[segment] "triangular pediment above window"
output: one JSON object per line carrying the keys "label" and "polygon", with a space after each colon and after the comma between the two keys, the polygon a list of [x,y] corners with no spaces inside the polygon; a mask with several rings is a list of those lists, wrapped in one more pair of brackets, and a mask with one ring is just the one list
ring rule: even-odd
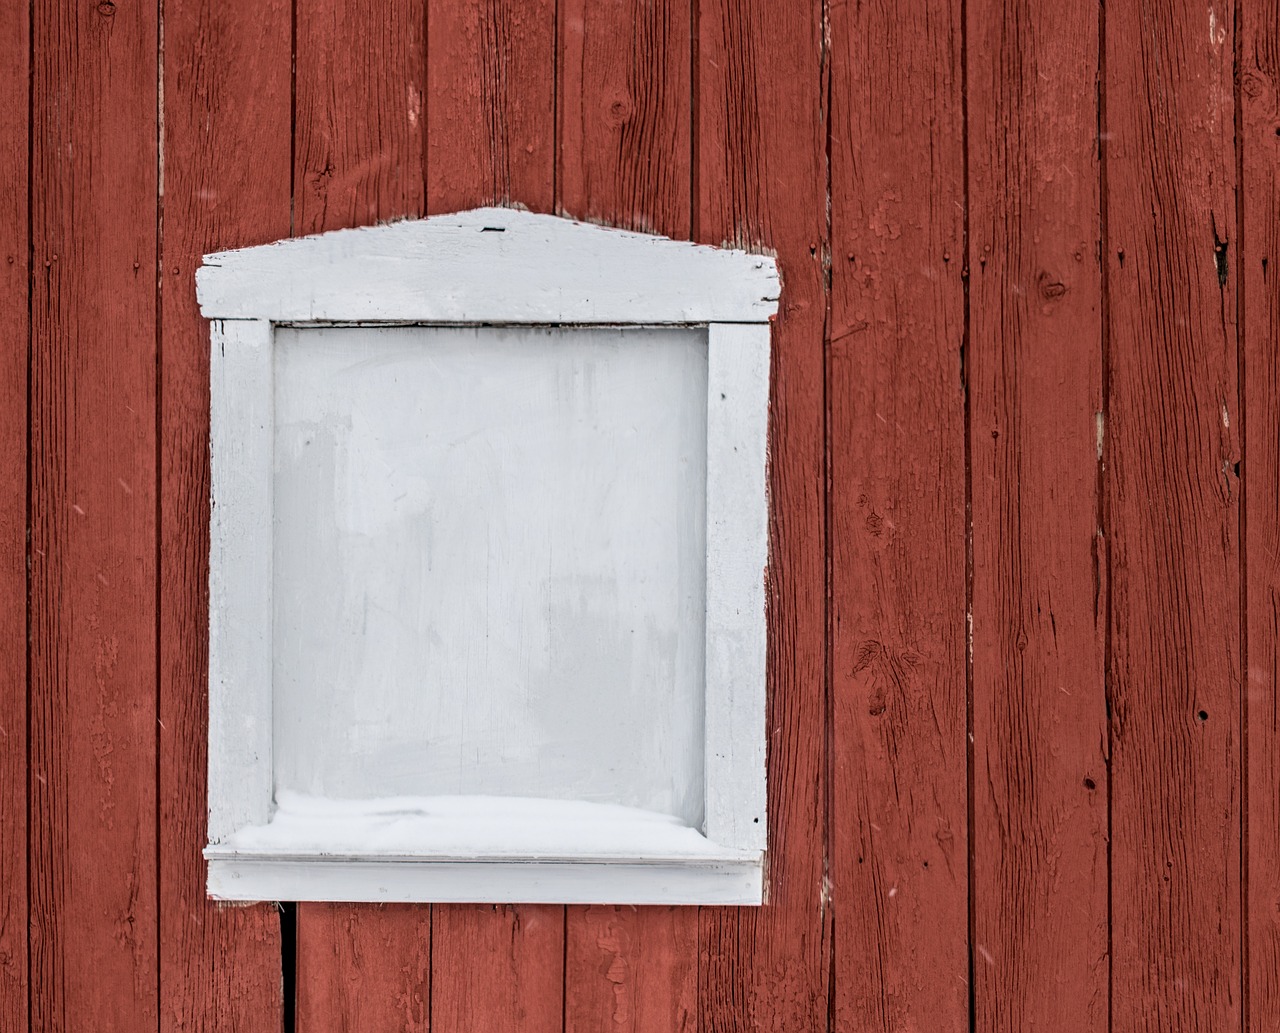
{"label": "triangular pediment above window", "polygon": [[348,229],[208,255],[196,278],[202,314],[215,319],[250,318],[279,322],[358,321],[678,324],[720,322],[765,322],[776,313],[780,287],[775,262],[768,256],[692,243],[510,209],[481,209],[356,229]]}

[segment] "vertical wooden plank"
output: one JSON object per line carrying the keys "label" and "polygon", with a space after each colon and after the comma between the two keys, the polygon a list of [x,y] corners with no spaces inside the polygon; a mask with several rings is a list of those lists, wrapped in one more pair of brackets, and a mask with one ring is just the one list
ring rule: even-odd
{"label": "vertical wooden plank", "polygon": [[26,7],[0,23],[0,66],[10,70],[0,81],[0,168],[7,170],[7,187],[0,195],[0,352],[0,481],[6,488],[0,495],[0,1028],[19,1031],[28,1029],[27,926],[27,544],[28,300],[29,254],[27,178],[28,153],[30,10]]}
{"label": "vertical wooden plank", "polygon": [[[296,5],[296,76],[294,213],[296,234],[310,233],[424,214],[424,153],[425,11],[419,0],[343,0],[338,4]],[[297,1019],[299,1033],[356,1028],[427,1029],[428,1012],[416,1008],[412,999],[424,993],[430,964],[430,911],[419,907],[383,908],[303,903],[297,907]],[[350,993],[351,986],[362,979],[370,980],[368,994]],[[407,958],[393,952],[402,948],[412,952]]]}
{"label": "vertical wooden plank", "polygon": [[825,739],[825,567],[824,372],[825,262],[827,255],[825,94],[823,5],[817,2],[777,4],[761,0],[704,0],[698,7],[695,130],[697,183],[695,237],[711,243],[726,241],[777,252],[784,285],[780,312],[774,327],[770,438],[769,695],[769,904],[757,909],[702,909],[700,936],[700,1022],[707,1029],[821,1029],[827,1020],[828,918],[824,888],[826,770]]}
{"label": "vertical wooden plank", "polygon": [[632,1033],[683,1033],[697,1029],[698,922],[696,908],[668,907],[623,908],[596,906],[566,908],[565,1033],[600,1033],[605,1030]]}
{"label": "vertical wooden plank", "polygon": [[[551,211],[555,196],[555,130],[556,0],[428,0],[428,79],[427,204],[431,213],[453,211],[486,204],[517,204],[536,211]],[[561,1033],[564,1020],[564,909],[559,907],[437,905],[432,908],[432,1026],[435,1031],[465,1033],[477,1030]]]}
{"label": "vertical wooden plank", "polygon": [[432,1033],[561,1033],[563,1026],[564,949],[564,908],[556,906],[438,905],[433,909]]}
{"label": "vertical wooden plank", "polygon": [[423,159],[425,48],[422,0],[343,0],[337,3],[296,5],[296,94],[294,230],[299,235],[423,214]]}
{"label": "vertical wooden plank", "polygon": [[1234,1031],[1241,1028],[1240,785],[1240,594],[1238,544],[1236,278],[1230,257],[1236,229],[1233,74],[1233,16],[1230,4],[1143,1],[1107,6],[1105,28],[1105,137],[1108,389],[1105,433],[1106,529],[1110,544],[1111,858],[1113,1029]]}
{"label": "vertical wooden plank", "polygon": [[632,0],[625,4],[602,0],[566,0],[560,6],[558,109],[559,210],[576,217],[682,238],[689,237],[691,194],[691,14],[689,0]]}
{"label": "vertical wooden plank", "polygon": [[832,250],[830,380],[833,787],[831,851],[835,901],[835,1015],[848,1029],[957,1031],[968,1028],[966,730],[964,366],[964,179],[960,3],[913,0],[895,5],[843,5],[832,9]]}
{"label": "vertical wooden plank", "polygon": [[434,214],[491,204],[518,204],[535,211],[550,212],[554,203],[556,23],[556,0],[428,0],[427,208]]}
{"label": "vertical wooden plank", "polygon": [[1100,211],[1097,128],[1098,8],[1096,1],[969,0],[968,34],[970,344],[967,353],[972,488],[973,972],[976,1029],[997,1031],[1064,1029],[1101,1033],[1109,1028],[1106,719],[1104,660],[1106,602],[1100,521],[1098,428],[1102,410]]}
{"label": "vertical wooden plank", "polygon": [[1280,1028],[1280,868],[1280,721],[1280,455],[1280,307],[1280,139],[1280,4],[1273,0],[1252,0],[1241,5],[1240,75],[1242,131],[1238,139],[1242,170],[1243,235],[1238,259],[1243,295],[1241,411],[1244,443],[1241,485],[1245,509],[1244,519],[1246,643],[1245,717],[1247,800],[1244,877],[1246,881],[1246,1031]]}
{"label": "vertical wooden plank", "polygon": [[197,3],[168,5],[165,12],[164,131],[165,172],[162,275],[160,585],[160,884],[162,1031],[278,1031],[282,1023],[280,921],[274,906],[224,907],[207,900],[201,851],[206,840],[209,494],[209,325],[198,314],[192,283],[203,252],[264,243],[290,234],[291,16],[289,0],[248,3],[201,0]]}
{"label": "vertical wooden plank", "polygon": [[[691,218],[691,12],[688,0],[636,0],[623,4],[593,0],[567,0],[559,6],[557,210],[570,215],[677,237],[689,237]],[[696,1028],[698,913],[696,908],[567,907],[566,911],[565,1030],[586,1033],[600,1030],[673,1031]]]}
{"label": "vertical wooden plank", "polygon": [[156,707],[156,441],[157,5],[126,0],[95,3],[33,5],[32,245],[35,268],[32,299],[30,563],[31,805],[30,879],[31,1023],[34,1030],[86,1029],[132,1033],[157,1024]]}
{"label": "vertical wooden plank", "polygon": [[[309,904],[307,921],[298,923],[297,957],[305,960],[310,975],[298,1000],[297,1023],[298,1030],[350,1029],[367,1030],[392,1029],[406,1033],[424,1033],[429,1029],[431,936],[430,908],[416,905],[371,905],[358,907],[342,904]],[[328,978],[314,978],[321,969]]]}

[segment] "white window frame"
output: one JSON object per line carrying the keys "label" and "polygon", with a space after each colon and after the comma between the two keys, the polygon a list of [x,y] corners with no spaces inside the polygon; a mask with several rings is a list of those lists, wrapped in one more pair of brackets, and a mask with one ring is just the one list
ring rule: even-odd
{"label": "white window frame", "polygon": [[[211,497],[208,827],[208,892],[218,899],[476,902],[759,904],[765,895],[766,806],[765,587],[768,515],[766,480],[770,329],[780,291],[775,262],[769,257],[605,228],[521,211],[490,208],[363,229],[341,231],[206,256],[197,276],[198,302],[211,324]],[[669,856],[607,857],[574,854],[521,857],[248,852],[225,844],[241,828],[269,823],[274,808],[272,751],[273,355],[276,328],[343,325],[705,326],[708,358],[706,529],[705,836],[715,849],[695,859]]]}

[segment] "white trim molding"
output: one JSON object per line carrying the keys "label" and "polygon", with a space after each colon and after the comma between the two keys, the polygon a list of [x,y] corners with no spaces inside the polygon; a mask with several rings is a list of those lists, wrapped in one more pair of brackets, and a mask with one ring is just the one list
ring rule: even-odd
{"label": "white trim molding", "polygon": [[543,324],[572,323],[666,324],[727,322],[764,323],[776,312],[780,288],[775,263],[770,257],[596,226],[556,217],[506,209],[486,208],[367,228],[351,229],[208,255],[196,276],[201,313],[210,319],[257,319],[278,322],[368,321]]}
{"label": "white trim molding", "polygon": [[680,861],[604,859],[483,860],[412,857],[391,858],[310,856],[224,856],[213,848],[209,852],[209,895],[222,900],[295,900],[345,902],[457,903],[492,902],[567,904],[609,903],[639,905],[749,905],[762,903],[762,865],[758,859]]}
{"label": "white trim molding", "polygon": [[[197,300],[211,322],[211,484],[208,893],[218,899],[255,900],[685,904],[760,904],[766,896],[766,670],[765,584],[768,532],[766,477],[771,324],[781,289],[773,258],[510,210],[487,208],[363,229],[340,231],[207,256],[197,275]],[[646,848],[642,827],[624,828],[617,842],[596,839],[461,853],[446,828],[438,849],[431,846],[433,825],[421,822],[405,846],[353,844],[339,836],[296,841],[271,833],[278,811],[273,764],[274,377],[277,327],[555,325],[702,326],[707,333],[704,826]]]}

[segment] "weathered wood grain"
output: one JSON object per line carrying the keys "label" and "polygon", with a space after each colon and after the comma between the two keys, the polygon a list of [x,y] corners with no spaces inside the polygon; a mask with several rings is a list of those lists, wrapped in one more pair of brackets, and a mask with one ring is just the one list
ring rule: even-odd
{"label": "weathered wood grain", "polygon": [[964,182],[960,3],[911,2],[891,6],[847,5],[832,10],[832,226],[830,356],[832,757],[831,845],[835,930],[835,1016],[848,1029],[957,1031],[968,1027],[966,768],[964,365]]}
{"label": "weathered wood grain", "polygon": [[209,327],[197,311],[192,279],[203,253],[220,248],[261,243],[288,235],[290,226],[290,5],[287,0],[254,3],[202,1],[166,7],[164,85],[165,188],[161,270],[159,667],[160,915],[161,1031],[279,1031],[282,1021],[280,920],[273,905],[227,908],[207,900],[202,849],[206,841],[209,495]]}
{"label": "weathered wood grain", "polygon": [[91,1029],[112,1033],[157,1027],[156,712],[156,533],[157,13],[154,3],[33,4],[31,225],[34,272],[32,288],[30,524],[30,892],[31,1026],[37,1030]]}
{"label": "weathered wood grain", "polygon": [[27,518],[28,408],[27,375],[29,335],[28,304],[29,251],[27,174],[28,170],[30,13],[26,8],[0,22],[0,66],[9,71],[0,80],[0,165],[8,177],[0,198],[0,357],[0,499],[0,1029],[28,1029],[27,874]]}
{"label": "weathered wood grain", "polygon": [[689,236],[691,196],[691,0],[569,0],[559,6],[558,111],[558,210],[576,217],[678,237]]}
{"label": "weathered wood grain", "polygon": [[1237,360],[1237,298],[1233,72],[1233,16],[1228,4],[1142,1],[1106,6],[1105,39],[1106,326],[1105,527],[1109,543],[1111,606],[1108,675],[1111,751],[1112,1028],[1128,1031],[1241,1029],[1241,850],[1240,612]]}
{"label": "weathered wood grain", "polygon": [[383,905],[309,904],[307,922],[299,924],[297,946],[299,959],[307,959],[307,993],[299,995],[296,1022],[298,1033],[331,1030],[394,1030],[406,1033],[425,1033],[430,1027],[431,909],[416,905]]}
{"label": "weathered wood grain", "polygon": [[1245,1010],[1244,1030],[1257,1031],[1280,1028],[1280,803],[1280,461],[1280,220],[1280,4],[1273,0],[1254,0],[1241,6],[1239,82],[1242,124],[1236,144],[1241,162],[1242,239],[1231,268],[1241,273],[1242,312],[1241,415],[1243,446],[1241,485],[1243,504],[1246,642],[1244,711],[1246,800],[1244,877],[1246,883]]}
{"label": "weathered wood grain", "polygon": [[335,3],[296,5],[294,232],[298,235],[422,214],[424,210],[424,16],[421,2],[410,0],[343,0]]}
{"label": "weathered wood grain", "polygon": [[601,1033],[605,1031],[636,1033],[691,1033],[698,1028],[698,935],[697,908],[568,907],[566,921],[564,1030],[568,1033]]}
{"label": "weathered wood grain", "polygon": [[971,0],[967,6],[970,337],[966,355],[972,480],[972,951],[976,1029],[1016,1033],[1047,1028],[1099,1033],[1109,1029],[1106,705],[1104,684],[1105,546],[1100,536],[1098,428],[1102,410],[1101,271],[1098,244],[1101,225],[1097,125],[1098,8],[1093,0],[1053,2]]}
{"label": "weathered wood grain", "polygon": [[427,121],[427,208],[433,213],[461,210],[488,204],[517,204],[539,212],[551,212],[554,200],[556,27],[556,0],[428,0]]}
{"label": "weathered wood grain", "polygon": [[561,1033],[563,1027],[565,909],[559,906],[453,905],[433,907],[432,992],[431,1033]]}
{"label": "weathered wood grain", "polygon": [[[557,211],[577,217],[680,237],[690,236],[692,198],[691,125],[692,117],[690,0],[636,0],[622,4],[592,0],[571,0],[558,6],[557,157]],[[565,1029],[669,1031],[697,1028],[698,909],[568,907],[566,915]]]}
{"label": "weathered wood grain", "polygon": [[[298,235],[424,215],[425,41],[423,7],[408,0],[381,3],[370,0],[346,0],[334,5],[296,5],[294,229]],[[399,999],[376,993],[365,999],[336,995],[333,987],[359,978],[367,959],[380,957],[386,943],[414,944],[423,957],[414,959],[408,969],[426,971],[430,964],[430,936],[421,937],[419,927],[430,915],[409,907],[374,911],[371,905],[304,904],[297,907],[297,1012],[301,1030],[350,1029],[356,1024],[400,1026],[406,1015]]]}
{"label": "weathered wood grain", "polygon": [[703,909],[700,921],[700,1024],[707,1029],[821,1029],[827,1018],[828,924],[824,883],[826,769],[825,724],[824,346],[826,227],[826,191],[822,7],[821,3],[701,2],[697,20],[695,238],[708,242],[732,241],[777,252],[784,286],[780,312],[774,327],[770,441],[770,558],[768,580],[769,675],[769,903],[760,909]]}

